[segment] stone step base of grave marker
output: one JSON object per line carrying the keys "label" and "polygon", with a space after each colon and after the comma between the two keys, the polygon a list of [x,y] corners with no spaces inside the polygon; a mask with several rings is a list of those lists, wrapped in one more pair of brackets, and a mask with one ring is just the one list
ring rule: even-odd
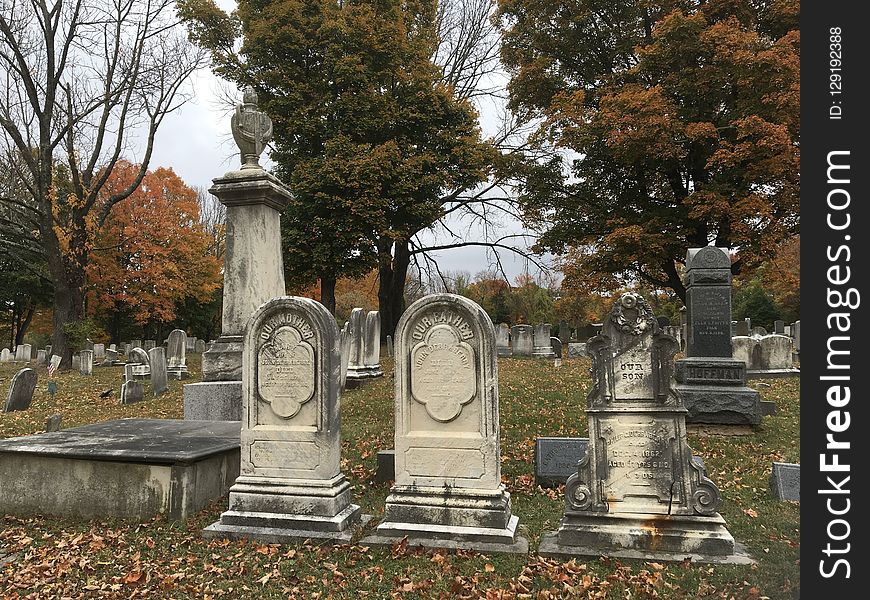
{"label": "stone step base of grave marker", "polygon": [[551,347],[536,347],[533,349],[532,356],[534,358],[555,358],[555,353]]}
{"label": "stone step base of grave marker", "polygon": [[544,533],[537,554],[547,557],[604,556],[649,560],[682,561],[689,557],[694,562],[725,564],[751,564],[755,562],[735,540],[726,528],[724,519],[718,514],[702,517],[661,515],[653,517],[645,515],[596,513],[566,515],[559,530]]}
{"label": "stone step base of grave marker", "polygon": [[240,471],[239,422],[192,422],[157,419],[121,419],[47,433],[0,440],[0,514],[32,515],[36,513],[64,517],[95,519],[111,518],[145,520],[160,514],[171,520],[184,519],[225,495]]}
{"label": "stone step base of grave marker", "polygon": [[759,425],[762,416],[769,413],[769,407],[763,407],[758,391],[747,387],[729,386],[695,385],[677,385],[676,390],[688,411],[686,418],[687,423],[720,424],[751,425]]}
{"label": "stone step base of grave marker", "polygon": [[242,381],[213,381],[188,384],[183,386],[183,409],[184,419],[188,421],[205,420],[234,421],[242,421]]}
{"label": "stone step base of grave marker", "polygon": [[181,367],[167,367],[167,375],[169,379],[182,380],[190,378],[190,374],[186,366]]}
{"label": "stone step base of grave marker", "polygon": [[344,511],[332,517],[320,517],[308,515],[282,515],[271,513],[250,513],[235,511],[227,511],[223,513],[220,520],[205,528],[202,532],[204,538],[253,539],[267,543],[291,543],[306,539],[314,541],[333,542],[349,542],[357,531],[364,527],[372,519],[371,515],[362,515],[358,505],[349,505]]}
{"label": "stone step base of grave marker", "polygon": [[787,369],[777,369],[755,370],[747,370],[746,375],[748,379],[770,379],[794,377],[799,377],[801,372],[799,368],[789,368]]}
{"label": "stone step base of grave marker", "polygon": [[475,549],[479,551],[514,553],[527,553],[529,542],[517,534],[518,517],[511,514],[510,494],[502,489],[494,492],[485,490],[465,490],[419,487],[398,488],[394,486],[386,501],[384,516],[373,535],[363,539],[363,543],[386,545],[393,543],[408,535],[409,545],[431,547]]}
{"label": "stone step base of grave marker", "polygon": [[512,356],[512,352],[510,348],[498,347],[497,348],[497,356],[500,358],[506,357],[510,357]]}
{"label": "stone step base of grave marker", "polygon": [[357,367],[349,366],[347,372],[346,380],[358,380],[376,378],[385,375],[379,366],[373,367],[369,366]]}

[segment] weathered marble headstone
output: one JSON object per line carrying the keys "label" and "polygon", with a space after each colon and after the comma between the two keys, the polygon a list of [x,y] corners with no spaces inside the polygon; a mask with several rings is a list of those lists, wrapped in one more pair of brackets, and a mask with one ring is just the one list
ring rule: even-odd
{"label": "weathered marble headstone", "polygon": [[127,363],[124,368],[125,370],[125,383],[121,385],[120,400],[120,404],[130,404],[142,401],[144,400],[144,386],[142,381],[138,380],[134,371],[137,365]]}
{"label": "weathered marble headstone", "polygon": [[160,346],[151,349],[148,351],[150,371],[150,377],[152,393],[156,396],[168,391],[168,378],[165,348]]}
{"label": "weathered marble headstone", "polygon": [[400,318],[396,331],[396,385],[395,482],[387,499],[383,518],[374,535],[364,538],[362,543],[391,544],[407,535],[409,545],[473,548],[483,551],[527,552],[528,542],[517,534],[518,517],[512,515],[510,497],[501,481],[500,468],[497,358],[494,327],[486,312],[469,299],[454,294],[434,294],[414,302]]}
{"label": "weathered marble headstone", "polygon": [[81,359],[80,354],[74,354],[72,357],[72,369],[75,370],[80,371],[81,369]]}
{"label": "weathered marble headstone", "polygon": [[788,336],[792,336],[792,327],[791,325],[787,325],[785,326],[784,327],[784,335]]}
{"label": "weathered marble headstone", "polygon": [[569,476],[577,472],[579,460],[585,456],[589,440],[585,438],[574,438],[538,437],[535,443],[535,480],[537,485],[550,486],[565,484]]}
{"label": "weathered marble headstone", "polygon": [[46,346],[46,353],[48,356],[52,356],[52,345],[50,344]]}
{"label": "weathered marble headstone", "polygon": [[46,351],[43,349],[39,349],[37,352],[37,364],[42,365],[46,364],[47,357],[46,355]]}
{"label": "weathered marble headstone", "polygon": [[144,344],[143,348],[146,352],[156,347],[156,341],[154,340],[144,340]]}
{"label": "weathered marble headstone", "polygon": [[369,311],[366,316],[364,327],[363,362],[368,377],[379,377],[384,375],[380,365],[380,341],[381,321],[379,311]]}
{"label": "weathered marble headstone", "polygon": [[770,378],[796,376],[800,374],[800,370],[793,367],[793,339],[783,335],[772,334],[763,337],[755,336],[737,336],[732,339],[734,358],[746,364],[748,378]]}
{"label": "weathered marble headstone", "polygon": [[794,344],[795,350],[799,355],[800,351],[801,338],[800,325],[800,319],[794,323],[793,330]]}
{"label": "weathered marble headstone", "polygon": [[206,341],[202,339],[196,339],[194,346],[194,352],[200,354],[204,353],[206,350]]}
{"label": "weathered marble headstone", "polygon": [[28,409],[32,401],[38,378],[36,371],[31,368],[24,368],[19,371],[13,376],[7,396],[4,408],[4,412],[9,412]]}
{"label": "weathered marble headstone", "polygon": [[129,352],[127,360],[127,365],[133,366],[131,372],[127,379],[135,378],[136,379],[144,379],[150,377],[151,370],[149,356],[142,348],[135,347]]}
{"label": "weathered marble headstone", "polygon": [[391,335],[387,335],[386,338],[386,346],[388,355],[391,359],[394,355],[394,348],[393,339]]}
{"label": "weathered marble headstone", "polygon": [[80,357],[79,370],[82,375],[89,376],[93,374],[94,358],[94,351],[85,349],[80,351],[79,356]]}
{"label": "weathered marble headstone", "polygon": [[678,345],[675,339],[661,332],[648,304],[639,294],[625,293],[616,301],[601,334],[587,343],[592,358],[593,387],[586,398],[590,441],[587,451],[565,486],[565,513],[558,531],[543,535],[538,554],[545,556],[605,555],[674,560],[692,559],[715,562],[740,562],[733,539],[717,510],[722,498],[700,462],[694,459],[686,437],[685,409],[670,382]]}
{"label": "weathered marble headstone", "polygon": [[185,332],[185,336],[184,343],[186,352],[194,352],[195,350],[196,336],[187,336]]}
{"label": "weathered marble headstone", "polygon": [[114,343],[113,343],[109,345],[108,350],[118,351],[118,348],[116,344]]}
{"label": "weathered marble headstone", "polygon": [[53,414],[46,418],[44,425],[45,432],[55,432],[61,430],[62,419],[62,415],[58,414]]}
{"label": "weathered marble headstone", "polygon": [[13,356],[9,349],[4,347],[0,352],[0,362],[11,362]]}
{"label": "weathered marble headstone", "polygon": [[185,379],[189,377],[189,372],[186,364],[187,336],[185,331],[180,329],[176,329],[169,333],[167,351],[167,373],[169,377],[180,380]]}
{"label": "weathered marble headstone", "polygon": [[105,344],[99,343],[94,345],[93,349],[94,355],[93,357],[94,361],[101,362],[105,357]]}
{"label": "weathered marble headstone", "polygon": [[537,358],[552,358],[555,356],[551,345],[551,326],[548,322],[534,327],[533,340],[533,351],[532,355]]}
{"label": "weathered marble headstone", "polygon": [[500,357],[510,357],[512,354],[510,344],[510,326],[506,323],[500,323],[496,328],[496,341],[497,355]]}
{"label": "weathered marble headstone", "polygon": [[94,343],[90,338],[86,338],[85,343],[85,347],[84,349],[93,351],[94,347]]}
{"label": "weathered marble headstone", "polygon": [[533,329],[531,325],[514,325],[511,329],[511,346],[512,356],[517,357],[528,357],[532,356],[533,348]]}
{"label": "weathered marble headstone", "polygon": [[587,356],[586,352],[586,348],[587,344],[584,342],[572,342],[568,344],[568,358],[581,358]]}
{"label": "weathered marble headstone", "polygon": [[774,320],[774,334],[785,335],[785,324],[783,320]]}
{"label": "weathered marble headstone", "polygon": [[675,376],[678,383],[676,390],[688,412],[687,421],[697,423],[758,425],[763,414],[771,414],[773,408],[762,404],[759,392],[746,386],[746,368],[743,362],[732,357],[731,316],[731,263],[728,253],[724,249],[709,246],[687,250],[685,279],[687,308],[687,323],[686,358],[676,361]]}
{"label": "weathered marble headstone", "polygon": [[119,361],[119,353],[114,349],[110,348],[106,350],[106,354],[104,359],[101,366],[112,366]]}
{"label": "weathered marble headstone", "polygon": [[62,357],[58,355],[52,355],[49,361],[49,365],[52,371],[55,371],[60,365],[62,361]]}
{"label": "weathered marble headstone", "polygon": [[558,336],[563,346],[567,346],[571,338],[571,329],[568,322],[562,319],[559,324],[559,334]]}
{"label": "weathered marble headstone", "polygon": [[360,508],[351,503],[351,485],[340,469],[340,358],[338,345],[339,331],[334,318],[322,304],[308,298],[278,297],[264,304],[251,316],[244,339],[243,378],[244,407],[241,434],[241,473],[229,491],[229,509],[221,515],[220,520],[205,529],[204,534],[211,537],[250,538],[281,542],[308,538],[325,540],[348,541],[351,537],[351,526],[360,521]]}
{"label": "weathered marble headstone", "polygon": [[122,345],[125,356],[130,354],[131,351],[134,346],[130,343],[124,343]]}
{"label": "weathered marble headstone", "polygon": [[31,359],[31,355],[32,349],[31,344],[21,344],[16,347],[15,362],[29,362]]}
{"label": "weathered marble headstone", "polygon": [[769,486],[775,498],[781,501],[800,501],[800,464],[773,462],[771,475],[769,479]]}
{"label": "weathered marble headstone", "polygon": [[131,347],[134,348],[143,348],[143,344],[141,339],[137,339],[139,340],[132,340],[131,343]]}
{"label": "weathered marble headstone", "polygon": [[563,348],[561,339],[557,337],[551,337],[551,348],[555,358],[559,359],[563,358]]}
{"label": "weathered marble headstone", "polygon": [[346,380],[352,381],[356,384],[370,377],[365,364],[365,325],[366,317],[364,309],[357,307],[352,309],[349,321],[349,325],[348,334],[351,341]]}
{"label": "weathered marble headstone", "polygon": [[757,337],[763,337],[769,335],[768,331],[764,327],[760,326],[754,326],[750,331],[750,336]]}
{"label": "weathered marble headstone", "polygon": [[350,335],[350,322],[346,321],[340,332],[339,337],[340,365],[340,383],[341,389],[345,389],[348,367],[350,358],[350,354],[352,350],[352,339]]}

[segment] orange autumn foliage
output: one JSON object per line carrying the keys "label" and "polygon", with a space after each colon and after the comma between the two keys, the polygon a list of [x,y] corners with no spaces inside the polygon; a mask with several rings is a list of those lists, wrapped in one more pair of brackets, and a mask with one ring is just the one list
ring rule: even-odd
{"label": "orange autumn foliage", "polygon": [[[176,317],[176,304],[189,298],[205,303],[222,284],[221,263],[207,251],[210,239],[199,220],[199,208],[196,192],[184,183],[171,169],[159,168],[148,172],[140,186],[129,199],[114,206],[102,228],[97,233],[91,260],[87,267],[88,289],[88,310],[90,314],[121,311],[129,313],[136,322],[142,324],[152,321],[170,321]],[[129,184],[133,179],[137,166],[127,163],[116,166],[104,189],[107,196]]]}

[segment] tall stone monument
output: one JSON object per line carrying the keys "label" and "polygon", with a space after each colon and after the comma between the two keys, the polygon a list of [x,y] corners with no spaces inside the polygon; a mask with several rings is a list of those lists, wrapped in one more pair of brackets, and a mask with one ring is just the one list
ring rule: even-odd
{"label": "tall stone monument", "polygon": [[758,392],[746,386],[746,364],[732,357],[731,320],[731,263],[727,252],[719,248],[708,246],[687,250],[685,276],[687,319],[686,358],[676,361],[675,376],[678,383],[676,389],[686,409],[688,422],[722,424],[759,424],[763,414],[772,414],[772,406],[762,403]]}
{"label": "tall stone monument", "polygon": [[214,180],[210,190],[226,208],[226,238],[221,335],[202,356],[203,382],[184,386],[184,417],[190,420],[240,420],[241,414],[242,394],[241,390],[243,338],[244,328],[251,315],[262,303],[285,293],[281,246],[280,214],[291,194],[279,180],[262,169],[258,162],[259,156],[272,136],[272,125],[268,116],[257,110],[257,96],[252,88],[245,88],[242,104],[237,107],[231,121],[232,134],[241,152],[241,168]]}
{"label": "tall stone monument", "polygon": [[517,534],[518,517],[512,515],[510,497],[500,479],[498,377],[494,327],[486,312],[470,300],[454,294],[434,294],[416,301],[403,314],[396,328],[395,385],[396,408],[395,457],[395,482],[386,501],[384,516],[374,535],[363,539],[363,543],[391,544],[407,535],[409,545],[456,548],[473,548],[482,551],[527,552],[528,542]]}
{"label": "tall stone monument", "polygon": [[577,472],[570,476],[565,487],[565,512],[559,530],[544,535],[538,553],[545,556],[604,555],[623,557],[681,560],[687,557],[707,562],[739,562],[749,560],[735,555],[735,542],[717,511],[721,500],[719,490],[708,477],[701,461],[693,456],[686,439],[686,410],[671,385],[672,363],[679,346],[674,338],[661,332],[648,304],[639,294],[625,293],[616,301],[601,334],[589,340],[588,348],[592,358],[593,386],[586,399],[590,442],[585,456],[578,462]]}
{"label": "tall stone monument", "polygon": [[351,486],[340,468],[340,379],[339,330],[333,317],[323,305],[311,299],[283,296],[266,302],[251,316],[244,339],[243,372],[244,411],[241,432],[241,473],[229,491],[229,509],[221,515],[220,520],[205,529],[204,534],[210,537],[249,538],[272,542],[283,542],[307,538],[323,540],[348,541],[351,537],[351,526],[361,521],[360,508],[351,503]]}

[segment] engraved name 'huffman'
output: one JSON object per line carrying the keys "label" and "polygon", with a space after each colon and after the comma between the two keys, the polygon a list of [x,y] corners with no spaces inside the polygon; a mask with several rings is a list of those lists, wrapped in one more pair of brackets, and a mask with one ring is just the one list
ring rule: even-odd
{"label": "engraved name 'huffman'", "polygon": [[438,324],[428,329],[422,341],[414,346],[411,351],[411,392],[414,399],[425,406],[428,413],[434,420],[447,423],[460,415],[463,406],[471,401],[476,396],[476,380],[474,350],[470,345],[461,340],[462,330],[456,330],[452,325]]}
{"label": "engraved name 'huffman'", "polygon": [[293,418],[301,409],[303,404],[311,400],[315,392],[315,357],[314,348],[304,339],[305,331],[289,325],[284,325],[271,328],[272,335],[264,338],[267,342],[262,345],[258,353],[258,363],[257,386],[260,397],[271,406],[272,412],[285,419]]}

